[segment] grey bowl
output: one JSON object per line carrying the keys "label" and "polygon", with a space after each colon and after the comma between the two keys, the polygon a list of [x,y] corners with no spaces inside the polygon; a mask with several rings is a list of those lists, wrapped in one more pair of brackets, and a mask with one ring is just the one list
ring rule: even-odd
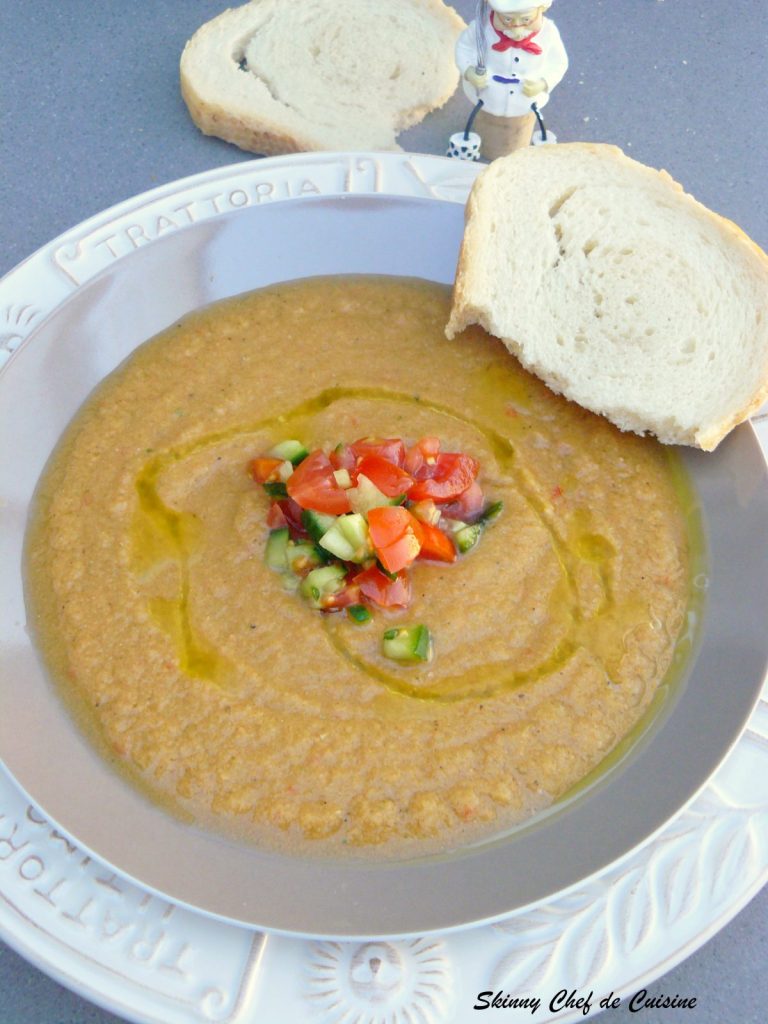
{"label": "grey bowl", "polygon": [[[461,169],[443,158],[368,157],[381,176],[361,195],[350,185],[363,157],[318,157],[239,165],[178,182],[107,212],[50,244],[0,282],[0,306],[20,310],[40,295],[40,310],[32,316],[19,314],[5,349],[14,353],[0,373],[0,552],[4,569],[0,586],[0,757],[32,802],[84,848],[150,889],[214,915],[267,929],[303,935],[379,937],[441,931],[496,918],[548,898],[596,873],[648,840],[695,796],[734,746],[759,695],[768,661],[768,640],[762,598],[768,573],[768,476],[758,440],[749,424],[735,430],[714,454],[683,453],[701,502],[708,550],[707,596],[697,649],[680,684],[634,747],[593,785],[538,820],[486,843],[433,857],[394,862],[309,860],[270,853],[182,823],[147,801],[94,753],[56,696],[25,630],[21,559],[27,513],[38,476],[65,425],[96,383],[140,343],[195,307],[271,282],[318,274],[362,272],[417,276],[450,283],[464,226],[462,202],[475,169]],[[231,198],[239,189],[251,198],[196,219],[188,214],[214,187]],[[325,166],[341,168],[339,181],[312,194],[290,194],[290,182],[320,178]],[[256,179],[289,183],[283,201],[256,202]]]}

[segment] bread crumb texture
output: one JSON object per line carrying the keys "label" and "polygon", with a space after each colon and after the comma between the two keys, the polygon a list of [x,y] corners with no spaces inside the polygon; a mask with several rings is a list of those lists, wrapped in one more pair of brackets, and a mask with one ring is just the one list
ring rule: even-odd
{"label": "bread crumb texture", "polygon": [[439,0],[314,0],[309,4],[289,4],[275,0],[256,0],[229,10],[203,25],[184,47],[180,69],[182,94],[194,122],[206,134],[217,136],[248,151],[271,154],[313,150],[397,150],[396,133],[415,124],[450,98],[459,82],[453,54],[456,39],[465,26],[458,14]]}
{"label": "bread crumb texture", "polygon": [[467,205],[466,222],[447,333],[450,338],[474,322],[500,338],[521,363],[559,393],[614,422],[621,430],[655,434],[661,441],[713,450],[729,431],[758,409],[768,397],[768,258],[737,226],[712,212],[689,195],[665,172],[645,167],[610,145],[573,144],[529,148],[495,161],[477,179]]}

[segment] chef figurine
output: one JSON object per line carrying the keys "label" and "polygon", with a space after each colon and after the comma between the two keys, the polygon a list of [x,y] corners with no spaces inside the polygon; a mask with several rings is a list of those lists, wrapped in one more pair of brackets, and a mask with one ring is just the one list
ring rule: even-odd
{"label": "chef figurine", "polygon": [[538,110],[545,106],[552,90],[559,84],[568,67],[568,59],[556,26],[545,15],[553,0],[534,5],[528,0],[482,0],[478,5],[476,18],[460,36],[456,46],[456,62],[461,73],[465,93],[476,106],[469,123],[476,124],[482,143],[482,155],[490,160],[530,144]]}

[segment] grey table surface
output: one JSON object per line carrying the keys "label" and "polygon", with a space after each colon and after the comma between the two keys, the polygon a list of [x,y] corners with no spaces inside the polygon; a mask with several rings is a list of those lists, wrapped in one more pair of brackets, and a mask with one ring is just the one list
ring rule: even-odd
{"label": "grey table surface", "polygon": [[[229,144],[202,136],[190,122],[178,90],[178,59],[186,38],[225,6],[221,0],[159,0],[127,4],[111,0],[26,0],[22,3],[0,0],[0,275],[66,228],[122,199],[175,178],[251,158]],[[570,56],[570,70],[547,107],[547,123],[561,141],[585,140],[616,143],[639,160],[667,169],[703,202],[740,224],[761,246],[768,249],[768,191],[765,178],[768,153],[768,5],[765,0],[556,0],[550,13],[560,29]],[[763,1023],[768,1017],[768,894],[765,888],[728,926],[650,988],[650,992],[697,996],[695,1010],[643,1011],[640,1019],[657,1022],[694,1021],[698,1024]],[[0,1024],[101,1024],[123,1020],[65,990],[0,942]],[[442,109],[400,137],[404,149],[442,154],[449,134],[463,128],[470,107],[460,92]],[[456,0],[454,7],[469,21],[475,0]],[[624,1006],[610,1020],[636,1019]]]}

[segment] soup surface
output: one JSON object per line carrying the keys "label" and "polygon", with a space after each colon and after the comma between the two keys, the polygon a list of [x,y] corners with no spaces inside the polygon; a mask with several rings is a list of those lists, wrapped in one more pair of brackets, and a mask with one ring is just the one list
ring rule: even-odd
{"label": "soup surface", "polygon": [[[674,454],[654,441],[620,433],[612,425],[551,393],[480,328],[446,341],[450,290],[424,282],[386,278],[329,278],[268,288],[197,312],[141,347],[95,391],[71,425],[42,478],[26,551],[30,620],[54,677],[91,737],[110,760],[156,797],[204,825],[232,830],[269,845],[300,850],[411,853],[449,847],[508,828],[558,799],[597,766],[641,720],[684,648],[689,597],[691,497]],[[321,612],[285,589],[264,560],[269,499],[247,470],[250,460],[285,438],[299,438],[310,450],[366,437],[441,437],[444,450],[468,452],[479,461],[482,490],[505,507],[476,548],[450,565],[418,561],[412,570],[413,598],[408,609],[376,610],[370,622],[358,623],[346,612]],[[435,653],[429,662],[396,663],[382,655],[382,631],[415,621],[429,626]]]}

